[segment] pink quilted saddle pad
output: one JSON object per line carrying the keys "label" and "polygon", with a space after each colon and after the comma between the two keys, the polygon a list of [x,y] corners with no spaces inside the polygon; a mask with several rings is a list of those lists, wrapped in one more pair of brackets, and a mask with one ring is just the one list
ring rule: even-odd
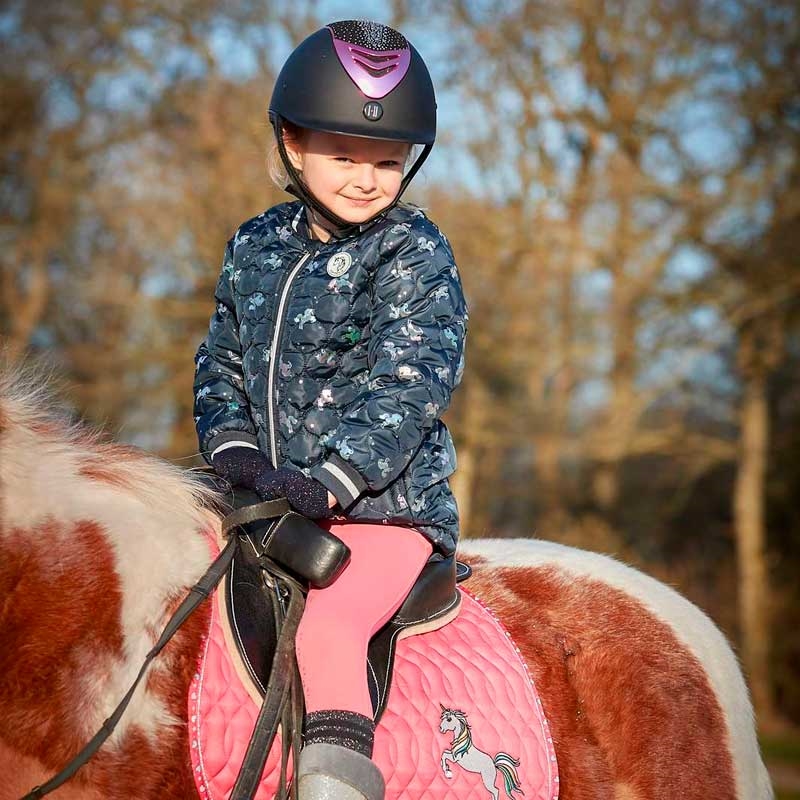
{"label": "pink quilted saddle pad", "polygon": [[[490,611],[463,589],[459,617],[441,629],[400,640],[397,644],[393,681],[386,708],[376,731],[374,758],[386,779],[386,800],[478,800],[508,797],[529,800],[557,800],[559,781],[555,753],[542,705],[526,667],[510,637]],[[191,727],[191,756],[197,788],[203,800],[222,800],[230,794],[259,710],[239,677],[227,649],[215,602],[209,632],[205,639],[189,695],[189,715]],[[277,742],[268,758],[256,800],[272,800],[279,776],[279,748]]]}

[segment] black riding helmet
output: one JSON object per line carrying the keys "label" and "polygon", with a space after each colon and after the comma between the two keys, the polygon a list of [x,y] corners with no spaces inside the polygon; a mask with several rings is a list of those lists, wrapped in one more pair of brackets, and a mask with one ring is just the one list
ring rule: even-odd
{"label": "black riding helmet", "polygon": [[[368,21],[341,21],[331,23],[308,37],[291,53],[277,78],[269,108],[269,114],[282,160],[291,181],[288,189],[343,232],[368,224],[391,208],[398,200],[431,151],[436,136],[436,101],[430,75],[419,53],[398,31],[379,23]],[[357,225],[344,220],[324,206],[307,188],[288,158],[282,134],[284,120],[311,130],[424,145],[422,152],[404,177],[394,202],[371,219]]]}

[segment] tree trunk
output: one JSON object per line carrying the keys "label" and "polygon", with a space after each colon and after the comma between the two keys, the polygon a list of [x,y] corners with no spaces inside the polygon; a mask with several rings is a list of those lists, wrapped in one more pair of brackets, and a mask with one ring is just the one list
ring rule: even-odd
{"label": "tree trunk", "polygon": [[[637,364],[636,343],[637,328],[635,304],[624,286],[614,286],[611,315],[613,350],[614,359],[609,378],[610,390],[609,402],[603,426],[595,435],[598,444],[596,469],[592,481],[594,499],[604,514],[613,514],[617,508],[621,491],[620,467],[630,449],[632,439],[638,423],[639,406],[635,386]],[[622,282],[622,278],[615,275],[615,281]]]}
{"label": "tree trunk", "polygon": [[3,314],[7,315],[2,328],[7,328],[4,344],[4,354],[11,364],[20,359],[30,345],[32,337],[44,314],[50,289],[48,276],[43,257],[20,261],[25,274],[21,277],[12,271],[2,276],[3,297],[0,306]]}
{"label": "tree trunk", "polygon": [[755,368],[744,377],[744,393],[740,413],[740,451],[734,498],[734,512],[739,580],[739,606],[743,664],[749,679],[755,709],[762,725],[773,723],[775,711],[771,697],[769,663],[770,628],[768,575],[765,553],[766,540],[764,502],[767,451],[769,435],[769,423],[765,372]]}
{"label": "tree trunk", "polygon": [[466,404],[464,409],[463,434],[458,441],[457,462],[457,469],[449,481],[458,504],[461,534],[464,538],[477,535],[474,530],[474,510],[472,504],[475,494],[478,472],[479,454],[483,451],[487,434],[485,429],[487,424],[487,409],[488,397],[484,386],[476,377],[464,384],[462,388],[466,396]]}

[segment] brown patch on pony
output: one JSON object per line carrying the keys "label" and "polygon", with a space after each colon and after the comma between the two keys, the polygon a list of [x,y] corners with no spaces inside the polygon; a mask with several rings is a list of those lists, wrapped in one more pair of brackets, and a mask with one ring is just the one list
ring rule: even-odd
{"label": "brown patch on pony", "polygon": [[463,554],[460,552],[456,553],[458,560],[469,565],[473,568],[476,569],[485,565],[487,561],[485,557],[479,555],[467,554]]}
{"label": "brown patch on pony", "polygon": [[61,440],[64,436],[63,429],[54,421],[44,417],[42,418],[36,418],[26,421],[26,427],[36,436],[46,440]]}
{"label": "brown patch on pony", "polygon": [[[68,531],[52,519],[31,532],[12,529],[5,534],[3,559],[0,563],[0,595],[3,599],[0,629],[4,646],[0,655],[0,705],[3,709],[0,731],[8,743],[24,745],[19,748],[53,766],[70,757],[80,743],[74,733],[67,735],[72,706],[81,704],[74,685],[64,685],[63,672],[81,673],[83,653],[92,653],[96,659],[108,658],[109,663],[120,654],[122,639],[119,620],[121,600],[112,558],[99,526],[91,522],[75,523]],[[52,547],[50,541],[69,537],[71,547]]]}
{"label": "brown patch on pony", "polygon": [[[9,771],[4,771],[2,781],[0,781],[0,800],[17,800],[29,792],[32,787],[43,784],[50,776],[50,772],[37,759],[24,755],[5,745],[0,737],[0,765],[14,765]],[[99,791],[90,789],[76,780],[68,782],[51,796],[60,800],[106,800]]]}
{"label": "brown patch on pony", "polygon": [[[22,779],[38,774],[33,780],[40,783],[64,766],[88,740],[110,709],[97,709],[95,699],[87,695],[87,679],[96,682],[112,672],[121,654],[123,636],[120,621],[122,598],[112,552],[100,525],[89,520],[65,526],[52,518],[33,531],[6,530],[0,542],[0,639],[4,643],[0,653],[0,743],[0,774],[14,774],[18,764],[25,767]],[[56,796],[117,800],[196,797],[189,758],[188,732],[185,725],[159,728],[158,741],[152,742],[133,724],[115,745],[107,745],[69,781],[70,790]],[[185,719],[188,689],[208,619],[208,609],[195,613],[158,658],[168,667],[169,681],[158,670],[148,684],[175,719]],[[17,797],[32,787],[24,786]]]}
{"label": "brown patch on pony", "polygon": [[507,568],[477,568],[467,587],[492,608],[514,639],[533,676],[551,727],[560,771],[560,800],[662,800],[671,796],[687,800],[735,800],[734,772],[723,713],[701,664],[677,638],[671,628],[628,595],[597,580],[567,574],[555,568],[511,567]]}
{"label": "brown patch on pony", "polygon": [[77,471],[80,476],[92,481],[106,484],[129,491],[134,489],[133,485],[126,475],[122,474],[114,465],[103,461],[93,459],[83,464]]}

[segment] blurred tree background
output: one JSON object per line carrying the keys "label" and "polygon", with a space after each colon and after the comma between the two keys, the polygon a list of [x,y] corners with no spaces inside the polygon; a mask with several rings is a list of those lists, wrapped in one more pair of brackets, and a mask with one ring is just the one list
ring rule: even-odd
{"label": "blurred tree background", "polygon": [[265,114],[276,68],[301,37],[332,17],[371,16],[402,27],[428,61],[440,92],[441,141],[410,197],[426,207],[453,242],[472,310],[467,372],[448,418],[460,452],[456,483],[466,536],[537,536],[616,555],[673,584],[707,611],[735,641],[764,727],[800,722],[800,330],[800,10],[794,0],[639,0],[389,2],[340,8],[334,2],[273,3],[251,0],[84,0],[74,3],[0,1],[0,337],[11,361],[46,354],[67,377],[75,409],[113,434],[188,466],[198,463],[190,406],[194,351],[205,333],[224,243],[240,222],[286,197],[269,183],[264,162],[271,137]]}

